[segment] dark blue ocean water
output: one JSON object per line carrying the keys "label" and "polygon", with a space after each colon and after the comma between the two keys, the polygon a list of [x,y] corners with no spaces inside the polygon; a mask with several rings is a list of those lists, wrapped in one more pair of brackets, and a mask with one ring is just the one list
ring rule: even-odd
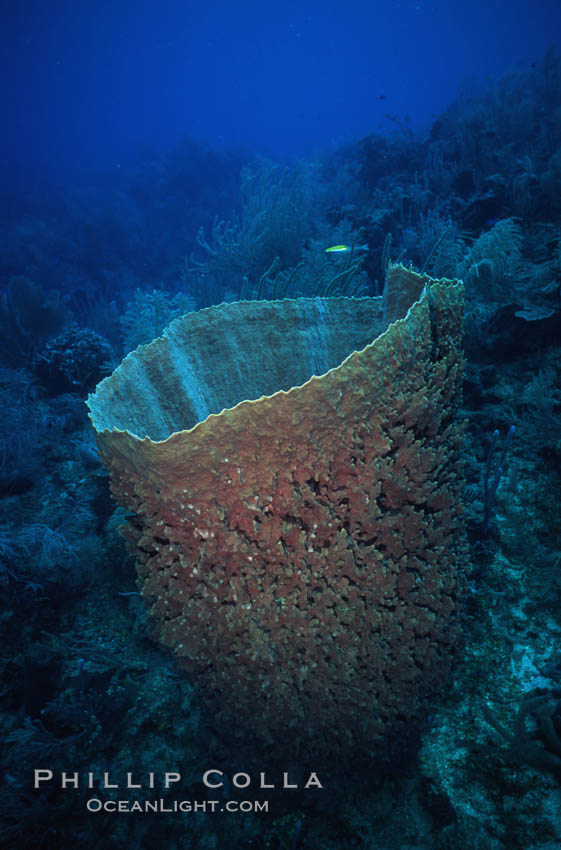
{"label": "dark blue ocean water", "polygon": [[528,69],[558,37],[561,26],[561,8],[556,0],[452,3],[441,0],[389,0],[385,2],[331,2],[242,3],[140,2],[75,2],[61,0],[45,3],[28,1],[3,5],[2,25],[3,104],[2,161],[22,174],[81,169],[126,167],[138,151],[146,147],[165,152],[185,136],[217,148],[233,148],[283,157],[307,155],[361,137],[372,131],[389,131],[396,118],[424,131],[462,88],[512,70]]}

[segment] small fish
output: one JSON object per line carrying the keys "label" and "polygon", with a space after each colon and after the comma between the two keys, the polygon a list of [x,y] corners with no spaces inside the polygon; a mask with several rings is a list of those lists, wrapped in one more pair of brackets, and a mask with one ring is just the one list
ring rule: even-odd
{"label": "small fish", "polygon": [[[330,246],[329,248],[325,249],[325,253],[347,253],[352,250],[352,246],[345,245],[340,245]],[[364,244],[366,245],[355,246],[355,251],[368,251],[368,245]]]}

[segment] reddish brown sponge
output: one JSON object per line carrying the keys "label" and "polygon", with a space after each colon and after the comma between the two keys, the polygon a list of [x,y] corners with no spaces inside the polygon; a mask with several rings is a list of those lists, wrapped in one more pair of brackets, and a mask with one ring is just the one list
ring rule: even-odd
{"label": "reddish brown sponge", "polygon": [[[265,759],[316,764],[324,760],[380,759],[394,740],[406,740],[447,685],[459,628],[460,593],[466,560],[461,497],[463,480],[458,460],[463,428],[457,421],[463,361],[461,346],[463,287],[460,281],[434,281],[397,265],[388,272],[387,298],[329,298],[226,304],[178,318],[161,338],[129,355],[88,401],[101,456],[110,469],[113,495],[135,515],[125,532],[137,556],[138,574],[156,638],[172,649],[180,666],[195,675],[213,724],[230,742],[252,740]],[[394,322],[385,330],[384,315]]]}

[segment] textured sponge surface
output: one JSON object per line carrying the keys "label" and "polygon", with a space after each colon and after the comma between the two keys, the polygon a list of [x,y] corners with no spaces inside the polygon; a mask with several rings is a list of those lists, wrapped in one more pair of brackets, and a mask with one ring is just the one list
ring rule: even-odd
{"label": "textured sponge surface", "polygon": [[[462,521],[460,449],[463,429],[457,420],[463,362],[461,347],[463,288],[458,281],[431,281],[399,266],[391,275],[399,286],[400,312],[407,307],[404,294],[410,281],[413,302],[405,315],[379,334],[384,306],[380,299],[333,299],[327,310],[339,311],[342,342],[323,342],[322,305],[283,301],[268,311],[288,332],[270,333],[269,344],[287,345],[286,353],[269,352],[279,365],[269,372],[260,347],[263,372],[243,402],[222,387],[209,416],[178,432],[178,401],[169,397],[168,437],[161,425],[168,414],[160,397],[180,393],[178,377],[169,383],[166,341],[148,346],[101,385],[90,404],[102,458],[111,470],[113,494],[135,514],[125,533],[136,556],[140,584],[149,608],[154,636],[173,651],[181,667],[195,675],[215,730],[238,746],[252,739],[257,752],[276,762],[382,760],[418,729],[429,707],[447,685],[457,638],[466,547]],[[317,361],[318,377],[305,377],[311,369],[294,342],[325,358]],[[179,338],[197,319],[173,324],[167,339]],[[145,408],[159,404],[156,425],[142,425]],[[263,311],[260,303],[239,305],[239,316]],[[288,333],[295,311],[302,315],[292,336]],[[357,310],[365,327],[357,330]],[[277,376],[285,383],[272,390]],[[225,363],[234,373],[239,364]],[[226,325],[233,314],[228,304]]]}

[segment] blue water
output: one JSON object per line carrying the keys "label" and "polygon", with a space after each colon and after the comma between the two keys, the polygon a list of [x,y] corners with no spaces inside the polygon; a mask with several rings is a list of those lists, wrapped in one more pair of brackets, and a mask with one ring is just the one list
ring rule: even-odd
{"label": "blue water", "polygon": [[1,156],[12,174],[40,176],[45,169],[56,174],[99,167],[113,171],[127,166],[140,149],[168,150],[186,136],[212,146],[289,157],[306,155],[350,141],[373,131],[389,131],[397,120],[424,132],[461,88],[503,73],[532,67],[561,30],[561,8],[557,0],[458,3],[403,0],[396,2],[288,2],[283,4],[206,2],[80,2],[55,0],[48,2],[4,3],[2,35],[3,90]]}

